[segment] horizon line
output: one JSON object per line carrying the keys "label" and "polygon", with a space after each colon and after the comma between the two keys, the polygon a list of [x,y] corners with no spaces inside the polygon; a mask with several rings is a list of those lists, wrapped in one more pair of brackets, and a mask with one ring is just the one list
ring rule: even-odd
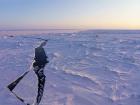
{"label": "horizon line", "polygon": [[113,31],[118,30],[122,31],[121,30],[123,31],[127,31],[128,30],[129,31],[130,30],[134,31],[132,30],[136,31],[140,31],[140,29],[128,29],[130,28],[126,29],[116,29],[118,28],[114,29],[109,28],[111,29],[107,28],[101,29],[103,28],[99,29],[94,28],[96,29],[92,28],[50,28],[46,29],[40,28],[33,28],[27,29],[29,28],[25,29],[27,28],[20,28],[6,29],[1,29],[0,27],[0,31],[46,31],[59,30],[109,30],[107,31],[112,30],[112,31],[115,30]]}

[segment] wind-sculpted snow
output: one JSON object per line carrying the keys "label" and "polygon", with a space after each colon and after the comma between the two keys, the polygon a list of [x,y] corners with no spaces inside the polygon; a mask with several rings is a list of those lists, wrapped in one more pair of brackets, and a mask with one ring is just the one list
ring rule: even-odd
{"label": "wind-sculpted snow", "polygon": [[[38,37],[49,39],[48,43],[45,49],[49,58],[49,64],[45,67],[46,82],[44,94],[43,98],[40,105],[140,105],[140,32],[131,31],[121,31],[117,32],[113,31],[105,32],[107,31],[80,31],[82,32],[66,33],[53,33],[33,35],[28,35],[30,37],[34,38],[24,38],[22,37],[27,35],[17,35],[17,34],[13,37],[9,37],[5,34],[0,36],[0,95],[0,105],[24,105],[14,97],[6,88],[7,85],[14,80],[19,76],[29,69],[32,63],[34,55],[34,49],[41,41],[34,39],[32,39]],[[37,86],[37,78],[32,70],[30,72],[21,82],[15,90],[17,94],[18,94],[32,104],[34,101],[36,96]]]}

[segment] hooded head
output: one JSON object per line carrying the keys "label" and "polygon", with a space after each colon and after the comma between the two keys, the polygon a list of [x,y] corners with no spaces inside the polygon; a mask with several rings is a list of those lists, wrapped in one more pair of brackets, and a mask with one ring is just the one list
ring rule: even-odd
{"label": "hooded head", "polygon": [[47,44],[47,40],[43,41],[40,45],[40,47],[42,47],[46,45]]}

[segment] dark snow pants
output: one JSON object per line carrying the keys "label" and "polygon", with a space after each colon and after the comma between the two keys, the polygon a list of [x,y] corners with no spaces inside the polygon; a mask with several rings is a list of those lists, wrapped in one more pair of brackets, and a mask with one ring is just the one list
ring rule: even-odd
{"label": "dark snow pants", "polygon": [[39,105],[40,102],[43,95],[44,88],[45,84],[45,78],[46,76],[44,74],[44,68],[40,68],[38,67],[36,68],[35,66],[34,70],[36,75],[37,75],[38,81],[38,93],[36,99],[35,105]]}

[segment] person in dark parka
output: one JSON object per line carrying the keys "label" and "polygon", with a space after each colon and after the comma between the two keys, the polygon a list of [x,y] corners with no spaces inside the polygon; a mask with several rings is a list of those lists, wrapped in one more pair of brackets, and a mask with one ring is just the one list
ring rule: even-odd
{"label": "person in dark parka", "polygon": [[34,58],[35,62],[33,63],[34,71],[38,78],[38,92],[35,103],[34,105],[39,105],[40,102],[43,95],[44,88],[45,82],[45,78],[46,76],[44,74],[44,68],[47,63],[48,63],[50,62],[46,59],[48,58],[46,55],[45,51],[43,47],[44,46],[46,45],[47,41],[45,41],[41,43],[39,47],[35,48],[35,57]]}

